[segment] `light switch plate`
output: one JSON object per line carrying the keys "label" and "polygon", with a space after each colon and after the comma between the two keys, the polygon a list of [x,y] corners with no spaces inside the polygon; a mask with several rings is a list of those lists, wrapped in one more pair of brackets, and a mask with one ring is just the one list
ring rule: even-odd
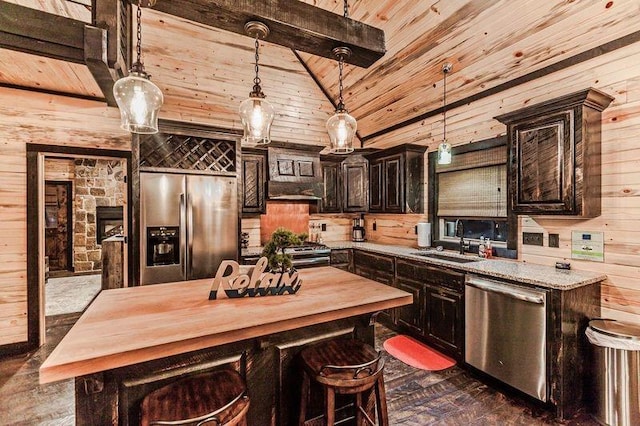
{"label": "light switch plate", "polygon": [[530,245],[543,246],[543,233],[537,233],[523,232],[523,244],[526,245]]}
{"label": "light switch plate", "polygon": [[559,234],[551,234],[550,232],[549,237],[548,246],[554,248],[559,248]]}

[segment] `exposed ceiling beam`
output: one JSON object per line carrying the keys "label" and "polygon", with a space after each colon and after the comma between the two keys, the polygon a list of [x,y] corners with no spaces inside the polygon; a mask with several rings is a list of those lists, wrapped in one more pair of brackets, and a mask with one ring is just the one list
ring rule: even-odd
{"label": "exposed ceiling beam", "polygon": [[[345,46],[350,48],[352,52],[350,58],[345,58],[345,62],[361,67],[367,68],[384,55],[386,51],[384,34],[382,30],[297,0],[158,0],[153,9],[178,17],[239,34],[246,35],[244,25],[249,21],[255,20],[260,21],[269,27],[270,33],[265,40],[269,42],[335,60],[332,50],[336,47]],[[153,5],[157,0],[143,0],[142,4]]]}
{"label": "exposed ceiling beam", "polygon": [[85,26],[84,49],[84,55],[86,64],[101,90],[109,106],[117,106],[113,91],[114,79],[111,68],[109,68],[107,56],[107,30],[87,25]]}
{"label": "exposed ceiling beam", "polygon": [[112,91],[114,80],[112,71],[109,67],[107,55],[107,30],[87,25],[81,21],[6,2],[0,0],[0,47],[69,62],[87,65],[101,90],[109,106],[117,106]]}
{"label": "exposed ceiling beam", "polygon": [[0,47],[23,52],[76,63],[84,63],[84,23],[80,21],[44,12],[4,1],[0,1]]}

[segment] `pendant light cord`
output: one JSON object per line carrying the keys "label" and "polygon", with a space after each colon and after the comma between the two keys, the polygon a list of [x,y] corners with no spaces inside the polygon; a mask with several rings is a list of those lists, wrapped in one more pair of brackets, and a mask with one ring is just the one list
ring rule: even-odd
{"label": "pendant light cord", "polygon": [[446,87],[447,75],[448,71],[445,69],[443,69],[444,76],[443,93],[443,141],[446,142],[446,104],[447,106],[446,99]]}
{"label": "pendant light cord", "polygon": [[137,22],[137,41],[136,50],[137,58],[136,62],[141,64],[141,40],[142,36],[141,27],[141,21],[142,9],[140,6],[140,0],[137,4],[137,10],[136,14]]}
{"label": "pendant light cord", "polygon": [[255,40],[255,72],[254,85],[253,90],[256,94],[261,92],[261,87],[260,85],[261,81],[259,77],[259,37],[258,33],[256,33]]}

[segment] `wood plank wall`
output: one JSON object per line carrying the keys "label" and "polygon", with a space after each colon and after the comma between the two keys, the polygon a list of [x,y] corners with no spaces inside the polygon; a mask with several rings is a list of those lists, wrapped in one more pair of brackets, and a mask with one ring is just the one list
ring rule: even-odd
{"label": "wood plank wall", "polygon": [[101,103],[0,87],[0,183],[0,234],[4,235],[0,243],[0,345],[22,342],[27,340],[27,281],[26,270],[27,260],[26,209],[26,143],[61,145],[102,149],[131,150],[129,134],[119,129],[119,114],[116,109],[108,108]]}
{"label": "wood plank wall", "polygon": [[[524,231],[545,232],[545,247],[519,246],[519,258],[523,261],[553,266],[557,260],[570,260],[573,268],[606,273],[609,277],[604,284],[602,294],[603,316],[640,323],[640,232],[637,226],[640,213],[640,90],[640,42],[539,78],[448,112],[447,137],[455,146],[505,134],[506,127],[492,118],[497,115],[593,86],[616,98],[603,113],[602,126],[602,215],[594,219],[532,218],[524,216],[520,220],[518,236]],[[421,122],[388,134],[378,140],[380,146],[392,146],[401,142],[428,143],[432,151],[442,136],[440,117],[432,117]],[[605,232],[605,264],[570,259],[571,230]],[[560,234],[560,248],[549,248],[547,242],[548,232]]]}
{"label": "wood plank wall", "polygon": [[[145,8],[143,14],[143,57],[145,65],[153,80],[164,91],[165,101],[160,113],[161,118],[187,122],[200,123],[224,128],[242,130],[238,109],[241,102],[247,98],[253,86],[254,72],[254,39],[197,24]],[[329,140],[325,127],[326,121],[333,113],[333,107],[290,49],[261,41],[259,57],[261,85],[267,99],[274,106],[276,113],[271,132],[272,140],[277,141],[328,146]]]}

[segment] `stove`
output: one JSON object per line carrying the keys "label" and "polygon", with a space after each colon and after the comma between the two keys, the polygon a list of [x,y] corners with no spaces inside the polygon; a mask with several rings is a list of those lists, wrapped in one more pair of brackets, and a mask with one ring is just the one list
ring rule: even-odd
{"label": "stove", "polygon": [[292,261],[293,265],[296,269],[320,266],[329,266],[330,262],[330,255],[331,249],[325,245],[319,243],[305,242],[303,245],[290,247],[285,249],[285,253],[292,255]]}
{"label": "stove", "polygon": [[[330,255],[331,249],[325,245],[319,243],[305,242],[304,244],[297,246],[293,246],[285,249],[285,253],[290,254],[292,257],[293,266],[298,269],[320,266],[330,266]],[[243,264],[248,265],[255,265],[261,255],[256,255],[254,256],[247,256],[243,257]]]}

